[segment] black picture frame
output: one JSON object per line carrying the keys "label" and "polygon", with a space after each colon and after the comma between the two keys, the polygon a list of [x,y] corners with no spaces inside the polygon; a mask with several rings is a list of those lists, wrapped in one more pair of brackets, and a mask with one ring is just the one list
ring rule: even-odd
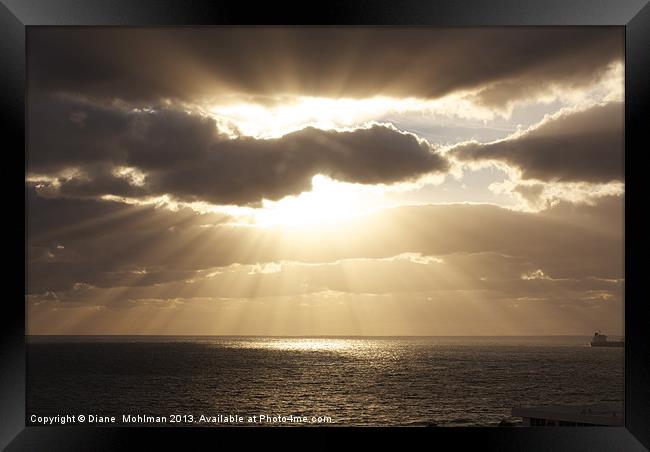
{"label": "black picture frame", "polygon": [[17,234],[22,221],[26,223],[25,204],[18,194],[25,186],[18,170],[21,151],[26,163],[25,142],[25,54],[26,27],[40,25],[92,26],[241,25],[374,25],[443,26],[515,26],[612,25],[625,27],[626,40],[625,91],[626,132],[625,151],[625,266],[626,288],[625,311],[626,344],[625,351],[625,427],[394,429],[315,428],[311,429],[256,429],[253,436],[250,430],[193,428],[25,427],[25,303],[18,300],[25,295],[26,270],[23,279],[16,263],[25,258],[25,248],[16,237],[5,236],[6,282],[12,290],[5,295],[0,331],[2,342],[0,353],[0,446],[9,450],[117,450],[142,447],[155,451],[157,445],[186,449],[205,441],[214,448],[227,438],[246,448],[260,434],[280,446],[292,444],[299,435],[298,446],[340,446],[340,433],[362,433],[374,442],[384,442],[389,434],[403,434],[431,445],[450,444],[454,449],[537,450],[634,451],[650,448],[650,334],[645,328],[650,325],[642,289],[646,224],[641,197],[642,167],[646,128],[650,82],[650,7],[647,0],[531,0],[527,1],[509,0],[356,0],[324,2],[275,2],[184,0],[0,0],[0,112],[3,129],[3,170],[4,205],[11,204],[12,210],[4,219],[9,232]]}

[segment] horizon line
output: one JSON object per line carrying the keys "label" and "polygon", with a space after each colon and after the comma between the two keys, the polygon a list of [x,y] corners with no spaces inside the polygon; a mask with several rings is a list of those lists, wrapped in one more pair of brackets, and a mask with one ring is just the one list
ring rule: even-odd
{"label": "horizon line", "polygon": [[[344,337],[349,338],[378,338],[376,337],[391,338],[399,337],[410,338],[441,337],[539,337],[565,337],[588,336],[592,334],[549,334],[527,335],[444,335],[279,335],[257,334],[25,334],[25,337],[52,336],[70,337],[99,336],[122,337],[142,336],[143,337],[265,337],[288,338],[340,338]],[[624,336],[624,334],[608,334],[611,336]]]}

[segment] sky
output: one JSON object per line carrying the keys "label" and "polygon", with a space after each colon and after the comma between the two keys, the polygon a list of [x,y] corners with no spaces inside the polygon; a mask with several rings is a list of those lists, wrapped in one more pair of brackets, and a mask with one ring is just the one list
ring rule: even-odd
{"label": "sky", "polygon": [[33,27],[28,30],[28,113],[26,189],[27,209],[27,329],[29,334],[271,335],[291,336],[353,335],[591,335],[596,329],[612,335],[623,335],[624,271],[624,35],[621,27],[404,28],[293,28],[271,27],[135,28]]}

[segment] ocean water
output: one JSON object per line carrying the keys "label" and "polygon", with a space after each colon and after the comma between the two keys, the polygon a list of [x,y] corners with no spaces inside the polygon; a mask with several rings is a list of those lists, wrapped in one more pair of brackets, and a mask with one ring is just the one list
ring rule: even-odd
{"label": "ocean water", "polygon": [[624,402],[624,348],[590,348],[589,337],[428,337],[391,338],[279,338],[257,337],[105,337],[29,337],[27,351],[27,403],[28,425],[30,416],[83,415],[116,416],[116,424],[123,424],[123,415],[160,416],[158,420],[145,419],[144,424],[153,424],[186,425],[286,425],[307,424],[481,426],[495,425],[510,417],[512,407]]}

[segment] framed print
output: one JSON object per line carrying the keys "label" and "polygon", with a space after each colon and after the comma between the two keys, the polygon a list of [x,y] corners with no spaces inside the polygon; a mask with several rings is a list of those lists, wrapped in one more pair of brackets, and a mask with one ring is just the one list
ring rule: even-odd
{"label": "framed print", "polygon": [[[25,259],[23,280],[11,264],[8,285],[23,295],[6,296],[2,346],[2,446],[10,450],[112,450],[125,448],[182,447],[196,441],[251,441],[257,436],[287,442],[337,444],[342,433],[366,434],[382,442],[395,435],[468,449],[523,450],[644,450],[650,443],[647,317],[641,290],[645,221],[639,200],[647,98],[650,7],[642,0],[597,5],[592,2],[346,2],[304,7],[223,2],[4,1],[2,8],[3,113],[7,130],[7,199],[16,200],[23,189],[24,247],[7,239],[10,256]],[[18,154],[23,151],[24,180],[17,177]]]}

